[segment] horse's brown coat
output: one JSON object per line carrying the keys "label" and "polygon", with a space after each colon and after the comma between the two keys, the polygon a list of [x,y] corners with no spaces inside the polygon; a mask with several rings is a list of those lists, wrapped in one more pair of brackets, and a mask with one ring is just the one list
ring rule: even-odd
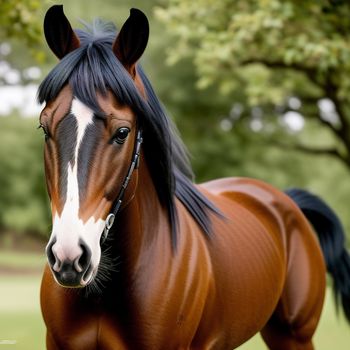
{"label": "horse's brown coat", "polygon": [[[56,283],[48,266],[44,272],[41,289],[41,307],[47,330],[47,349],[52,350],[124,350],[234,349],[260,331],[270,349],[305,350],[313,348],[311,340],[320,316],[325,290],[325,263],[316,237],[305,217],[291,199],[267,184],[253,179],[235,178],[222,179],[198,185],[198,189],[221,210],[225,218],[212,214],[213,234],[211,238],[206,237],[194,219],[180,201],[176,200],[179,223],[177,248],[173,249],[167,212],[161,204],[145,158],[141,152],[140,167],[133,174],[125,196],[124,206],[118,215],[116,237],[111,242],[111,252],[120,258],[119,270],[101,296],[85,297],[84,290],[63,288]],[[84,222],[90,218],[105,219],[119,190],[131,160],[137,128],[136,117],[130,108],[120,105],[111,92],[104,96],[98,95],[98,102],[107,117],[103,120],[104,126],[92,160],[93,165],[79,206],[79,217]],[[65,204],[60,192],[59,153],[55,139],[56,128],[68,112],[73,98],[71,89],[68,84],[56,98],[48,103],[41,116],[41,122],[52,134],[45,147],[45,168],[53,215],[60,215]],[[125,65],[131,75],[140,94],[145,97],[145,90],[135,65],[147,42],[149,24],[142,12],[134,9],[127,26],[144,27],[144,40],[140,42],[135,56],[131,47],[123,45],[125,57],[132,60]],[[55,5],[47,12],[48,41],[59,54],[66,51],[60,36],[55,31],[59,14],[68,38],[75,38],[69,23],[65,18],[61,7]],[[128,139],[118,152],[109,141],[116,129],[125,126],[132,129]],[[138,33],[133,31],[124,38],[138,39]]]}
{"label": "horse's brown coat", "polygon": [[[238,346],[260,330],[272,349],[279,348],[275,334],[279,326],[285,328],[285,334],[279,335],[278,343],[285,343],[283,349],[311,349],[311,339],[320,315],[325,289],[325,266],[317,240],[309,224],[291,199],[267,184],[252,179],[234,178],[218,180],[203,184],[198,187],[226,216],[226,220],[213,215],[213,238],[207,239],[181,203],[177,201],[180,223],[177,251],[172,251],[167,216],[159,201],[145,161],[141,158],[140,169],[133,174],[133,182],[127,195],[128,203],[121,212],[117,223],[120,242],[121,267],[112,289],[106,296],[98,300],[82,297],[80,290],[62,288],[54,281],[48,266],[44,274],[41,293],[41,305],[47,329],[47,349],[85,350],[95,349],[230,349]],[[98,182],[92,176],[88,185],[90,195],[85,197],[88,203],[94,197],[96,202],[103,199],[100,189],[93,186]],[[108,172],[111,179],[115,169],[103,160],[106,155],[101,154],[95,158],[103,162],[102,172]],[[103,109],[120,108],[110,94],[108,99],[100,102]],[[129,161],[134,143],[130,140],[123,167]],[[120,115],[121,111],[130,117],[132,113],[123,108],[119,111],[113,111],[113,115]],[[57,113],[50,120],[53,126],[62,115]],[[107,204],[105,210],[99,211],[105,215],[109,209]],[[130,122],[134,131],[136,123]],[[89,205],[85,205],[86,209],[90,215]],[[51,175],[48,182],[56,177]]]}

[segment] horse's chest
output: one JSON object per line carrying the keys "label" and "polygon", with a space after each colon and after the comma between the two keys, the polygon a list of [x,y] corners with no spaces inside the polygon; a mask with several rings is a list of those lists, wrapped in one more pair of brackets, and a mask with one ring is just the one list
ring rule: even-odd
{"label": "horse's chest", "polygon": [[126,343],[126,337],[125,332],[123,332],[121,328],[116,321],[111,319],[107,316],[104,315],[99,317],[96,321],[97,330],[96,339],[96,349],[110,350],[108,349],[115,350],[113,349],[119,350],[130,349]]}
{"label": "horse's chest", "polygon": [[130,349],[125,340],[126,336],[119,326],[117,322],[104,315],[86,313],[79,315],[82,317],[75,318],[75,322],[71,322],[69,318],[65,323],[59,324],[57,322],[54,324],[48,324],[48,329],[47,346],[48,350],[58,349],[73,350],[119,350]]}

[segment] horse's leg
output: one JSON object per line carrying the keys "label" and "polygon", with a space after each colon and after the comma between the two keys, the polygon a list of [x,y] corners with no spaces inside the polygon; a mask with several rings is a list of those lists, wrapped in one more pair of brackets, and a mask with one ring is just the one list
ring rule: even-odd
{"label": "horse's leg", "polygon": [[320,316],[323,304],[325,291],[325,277],[326,273],[324,260],[315,234],[302,214],[297,211],[294,218],[289,223],[287,227],[288,231],[287,242],[288,257],[287,274],[284,289],[279,302],[270,320],[261,332],[263,339],[270,349],[275,350],[306,350],[313,349],[312,338],[317,326]]}
{"label": "horse's leg", "polygon": [[309,336],[305,337],[303,329],[299,335],[299,330],[291,330],[280,325],[269,322],[261,332],[262,337],[270,350],[312,350],[314,349],[311,338],[313,333],[314,332],[310,332]]}

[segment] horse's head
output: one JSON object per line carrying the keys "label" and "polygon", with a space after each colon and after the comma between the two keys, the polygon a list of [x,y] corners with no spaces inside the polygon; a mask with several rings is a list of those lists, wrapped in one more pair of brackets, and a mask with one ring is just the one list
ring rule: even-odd
{"label": "horse's head", "polygon": [[[148,38],[148,20],[140,10],[131,10],[130,16],[116,37],[107,30],[103,39],[97,34],[91,39],[83,32],[74,32],[63,12],[62,6],[53,6],[46,14],[44,25],[46,39],[50,48],[61,61],[43,82],[39,90],[39,99],[47,101],[40,117],[40,124],[45,134],[45,166],[47,186],[51,202],[53,224],[51,236],[46,250],[50,267],[57,282],[64,286],[75,287],[84,287],[92,281],[97,272],[101,256],[101,239],[106,231],[106,219],[115,206],[123,184],[131,168],[135,155],[139,125],[126,88],[120,84],[121,79],[129,89],[134,89],[139,96],[143,95],[142,84],[136,68],[136,63],[145,49]],[[134,173],[124,195],[123,205],[131,200],[136,188],[136,174]],[[123,102],[116,96],[115,91],[125,98]],[[114,79],[114,75],[119,73],[123,78]],[[103,70],[107,78],[101,76]]]}

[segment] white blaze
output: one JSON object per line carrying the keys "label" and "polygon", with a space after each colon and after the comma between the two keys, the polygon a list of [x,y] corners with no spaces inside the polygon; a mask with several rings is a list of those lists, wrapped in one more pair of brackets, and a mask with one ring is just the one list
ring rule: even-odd
{"label": "white blaze", "polygon": [[68,259],[74,260],[82,253],[79,243],[80,238],[90,247],[92,254],[92,263],[96,269],[100,258],[100,250],[99,243],[101,234],[104,228],[104,220],[98,219],[97,221],[92,217],[84,223],[79,217],[79,190],[78,165],[78,154],[80,146],[88,126],[93,123],[93,111],[76,98],[72,101],[71,114],[76,118],[77,126],[77,136],[74,154],[74,159],[68,163],[67,176],[67,187],[66,200],[61,215],[55,214],[53,221],[53,228],[51,238],[56,237],[57,240],[53,247],[53,250],[57,258],[61,261]]}

